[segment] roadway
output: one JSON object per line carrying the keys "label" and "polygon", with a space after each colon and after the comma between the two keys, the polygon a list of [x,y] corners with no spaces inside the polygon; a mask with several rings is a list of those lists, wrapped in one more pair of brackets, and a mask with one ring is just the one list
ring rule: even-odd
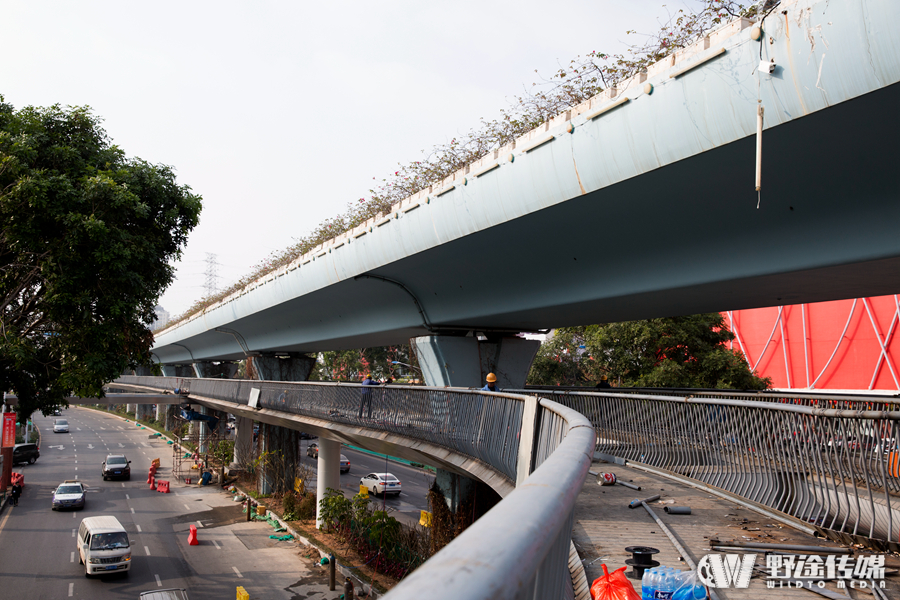
{"label": "roadway", "polygon": [[[62,411],[70,426],[70,433],[53,434],[53,417],[36,416],[34,421],[43,434],[40,459],[33,465],[17,465],[15,471],[24,473],[26,486],[18,507],[7,507],[0,519],[0,588],[3,596],[19,600],[72,598],[133,600],[143,591],[180,586],[188,590],[192,600],[217,600],[234,595],[236,586],[243,585],[254,598],[293,598],[327,591],[326,573],[297,557],[297,545],[269,540],[271,527],[261,522],[246,523],[238,504],[216,487],[189,487],[172,483],[173,494],[160,494],[149,489],[145,482],[151,459],[161,457],[163,479],[171,468],[171,448],[148,438],[148,431],[133,426],[114,416],[86,409],[71,409]],[[75,532],[83,517],[114,515],[129,533],[133,556],[132,570],[126,575],[86,578],[75,551]],[[50,511],[51,493],[62,480],[77,478],[88,486],[85,510],[70,512]],[[123,453],[132,461],[132,480],[103,482],[99,468],[108,452]],[[198,547],[186,545],[189,525],[198,525],[201,543]]]}
{"label": "roadway", "polygon": [[[432,472],[393,461],[387,461],[383,458],[342,446],[341,451],[351,462],[350,472],[340,474],[340,487],[345,496],[351,497],[359,492],[359,481],[364,475],[375,472],[388,472],[393,474],[402,482],[402,492],[398,495],[383,495],[374,499],[380,506],[399,521],[412,526],[420,521],[420,511],[429,510],[427,496],[435,477]],[[318,440],[301,440],[301,453],[303,464],[315,471],[317,467],[317,460],[307,456],[308,445]],[[314,489],[315,483],[311,482],[310,486]]]}

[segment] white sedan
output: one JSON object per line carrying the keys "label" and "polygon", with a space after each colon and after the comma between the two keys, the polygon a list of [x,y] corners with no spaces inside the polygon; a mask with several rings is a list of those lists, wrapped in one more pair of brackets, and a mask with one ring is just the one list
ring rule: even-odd
{"label": "white sedan", "polygon": [[392,473],[371,473],[360,479],[360,486],[370,491],[373,495],[393,493],[399,495],[401,492],[401,483]]}
{"label": "white sedan", "polygon": [[63,419],[56,419],[54,423],[54,433],[60,433],[69,432],[69,426],[67,420]]}

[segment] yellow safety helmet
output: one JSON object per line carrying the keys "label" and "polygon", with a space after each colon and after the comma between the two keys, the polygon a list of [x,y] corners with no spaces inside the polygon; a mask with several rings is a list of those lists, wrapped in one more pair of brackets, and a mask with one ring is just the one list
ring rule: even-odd
{"label": "yellow safety helmet", "polygon": [[497,378],[495,374],[491,372],[487,374],[486,379],[487,382],[492,383],[497,381]]}

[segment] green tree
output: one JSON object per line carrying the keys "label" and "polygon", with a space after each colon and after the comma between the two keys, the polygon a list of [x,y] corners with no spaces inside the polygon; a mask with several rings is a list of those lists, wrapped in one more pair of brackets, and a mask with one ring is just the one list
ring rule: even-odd
{"label": "green tree", "polygon": [[530,374],[529,383],[552,385],[582,385],[595,383],[602,374],[607,374],[611,381],[620,381],[622,386],[751,389],[765,389],[771,385],[770,378],[762,378],[752,371],[741,353],[727,348],[725,344],[734,339],[720,313],[705,314],[558,329],[553,339],[543,344]]}
{"label": "green tree", "polygon": [[27,107],[17,111],[0,96],[0,275],[0,387],[18,394],[21,420],[36,410],[47,412],[67,395],[100,396],[103,385],[131,366],[149,365],[152,336],[149,327],[159,295],[174,279],[172,261],[178,257],[198,219],[202,201],[185,186],[177,186],[172,168],[129,158],[111,142],[88,107]]}
{"label": "green tree", "polygon": [[[399,345],[375,347],[360,349],[323,352],[315,374],[314,380],[347,381],[360,381],[366,373],[370,373],[375,379],[383,380],[390,378],[395,380],[412,372],[414,377],[418,377],[418,372],[403,365],[410,364],[419,367],[409,345],[399,343]],[[405,363],[401,365],[393,364],[394,362]]]}

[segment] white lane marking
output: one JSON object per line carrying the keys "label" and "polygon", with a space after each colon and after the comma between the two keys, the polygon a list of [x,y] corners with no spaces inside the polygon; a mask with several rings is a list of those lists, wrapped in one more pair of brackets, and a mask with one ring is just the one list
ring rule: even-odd
{"label": "white lane marking", "polygon": [[77,464],[78,461],[77,460],[73,461]]}
{"label": "white lane marking", "polygon": [[77,471],[78,469],[78,467],[74,467],[74,470]]}
{"label": "white lane marking", "polygon": [[123,487],[124,489],[125,485],[122,481],[121,486],[122,487]]}
{"label": "white lane marking", "polygon": [[140,525],[136,525],[137,529],[137,530],[139,533],[142,532],[141,526]]}
{"label": "white lane marking", "polygon": [[243,576],[236,567],[233,566],[232,568],[236,574],[238,578],[243,578]]}
{"label": "white lane marking", "polygon": [[127,493],[125,496],[127,500],[130,500],[130,497]]}
{"label": "white lane marking", "polygon": [[185,504],[183,505],[189,510],[190,510],[193,508],[189,505]]}
{"label": "white lane marking", "polygon": [[151,555],[150,554],[150,551],[148,547],[145,544],[144,548],[147,556]]}
{"label": "white lane marking", "polygon": [[70,582],[68,585],[68,596],[71,597],[73,596],[74,587],[74,583]]}
{"label": "white lane marking", "polygon": [[76,473],[75,478],[77,480],[78,480],[78,476]]}
{"label": "white lane marking", "polygon": [[197,522],[198,527],[202,528],[203,526],[202,522],[199,519]]}
{"label": "white lane marking", "polygon": [[120,448],[124,448],[125,446],[121,443],[118,444]]}
{"label": "white lane marking", "polygon": [[158,574],[154,574],[158,587],[162,587],[162,583],[160,578]]}
{"label": "white lane marking", "polygon": [[72,537],[74,538],[76,535],[76,529],[72,529]]}
{"label": "white lane marking", "polygon": [[72,513],[73,519],[76,518],[76,514],[74,512]]}
{"label": "white lane marking", "polygon": [[92,444],[88,444],[88,449],[94,449],[94,446]]}
{"label": "white lane marking", "polygon": [[215,540],[212,541],[217,549],[221,549],[218,542]]}
{"label": "white lane marking", "polygon": [[133,507],[131,507],[131,510],[130,508],[132,514],[135,514],[135,511]]}
{"label": "white lane marking", "polygon": [[77,431],[81,431],[81,428],[79,427],[75,429],[79,430]]}
{"label": "white lane marking", "polygon": [[70,555],[70,563],[74,563],[74,557],[75,553],[73,552],[71,552]]}

